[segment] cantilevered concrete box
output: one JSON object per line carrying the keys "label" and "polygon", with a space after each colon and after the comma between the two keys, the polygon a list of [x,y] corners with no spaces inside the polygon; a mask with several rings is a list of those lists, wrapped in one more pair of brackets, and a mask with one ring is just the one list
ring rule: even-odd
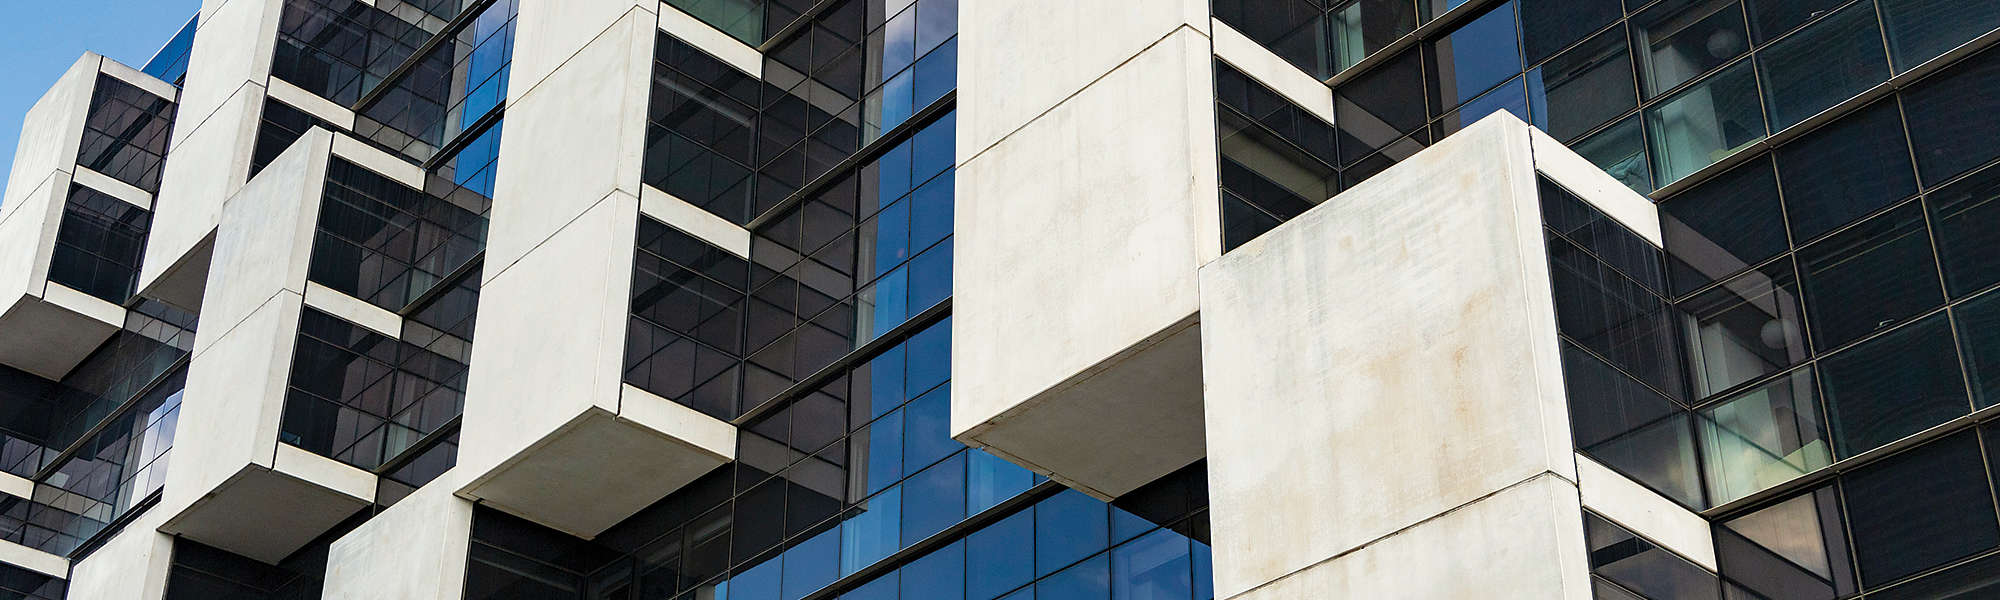
{"label": "cantilevered concrete box", "polygon": [[[476,335],[469,374],[458,467],[467,477],[457,495],[580,537],[590,538],[736,456],[736,428],[731,424],[622,383],[638,220],[641,213],[641,162],[654,43],[661,26],[659,3],[621,0],[584,3],[532,0],[521,3],[505,134],[501,142]],[[691,233],[737,228],[704,215],[694,224],[673,221],[669,213],[691,215],[700,209],[652,211]]]}
{"label": "cantilevered concrete box", "polygon": [[337,157],[417,188],[422,185],[419,169],[349,138],[317,128],[302,137],[224,205],[214,245],[215,270],[209,280],[189,373],[172,471],[159,510],[173,515],[158,529],[265,562],[277,562],[374,500],[377,480],[372,473],[280,441],[280,431],[302,309],[310,307],[395,337],[400,318],[372,305],[307,282],[309,259],[330,159]]}
{"label": "cantilevered concrete box", "polygon": [[1117,497],[1203,457],[1196,268],[1219,254],[1221,248],[1208,5],[1201,1],[1095,2],[1039,1],[962,3],[956,198],[952,436],[1101,498]]}
{"label": "cantilevered concrete box", "polygon": [[[1473,125],[1201,268],[1203,367],[1218,598],[1423,597],[1590,598],[1581,514],[1593,490],[1579,490],[1536,176],[1545,176],[1656,244],[1660,228],[1652,205],[1547,136],[1502,111]],[[1658,532],[1650,537],[1701,543],[1707,533],[1700,519],[1653,521],[1693,531]],[[1591,482],[1614,494],[1620,489],[1597,468]]]}
{"label": "cantilevered concrete box", "polygon": [[151,193],[76,163],[100,76],[113,78],[172,102],[178,92],[168,84],[96,54],[85,53],[25,115],[20,141],[0,211],[0,363],[50,379],[59,379],[120,328],[124,320],[124,307],[49,280],[52,256],[72,183],[82,185],[145,210],[152,209]]}

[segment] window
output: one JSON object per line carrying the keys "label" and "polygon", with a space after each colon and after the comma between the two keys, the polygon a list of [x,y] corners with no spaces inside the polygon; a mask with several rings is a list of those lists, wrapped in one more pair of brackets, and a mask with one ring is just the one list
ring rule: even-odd
{"label": "window", "polygon": [[739,379],[748,265],[743,259],[654,220],[641,217],[639,225],[624,381],[637,387],[719,418],[732,418],[741,413]]}
{"label": "window", "polygon": [[[1572,149],[1596,166],[1639,194],[1650,194],[1655,188],[1652,181],[1647,145],[1643,137],[1641,118],[1636,115],[1587,138],[1572,144]],[[1552,130],[1556,124],[1553,115],[1550,124]],[[1551,98],[1552,107],[1557,100]]]}
{"label": "window", "polygon": [[1888,78],[1887,64],[1879,43],[1880,37],[1873,6],[1864,3],[1853,5],[1815,24],[1760,51],[1756,59],[1763,76],[1765,97],[1773,131],[1783,130],[1872,87]]}
{"label": "window", "polygon": [[63,211],[47,276],[49,281],[63,285],[115,304],[123,305],[134,291],[151,216],[147,210],[81,185],[72,184]]}
{"label": "window", "polygon": [[1771,165],[1758,159],[1660,202],[1663,237],[1669,258],[1669,275],[1676,295],[1688,292],[1782,253],[1787,247],[1777,188]]}
{"label": "window", "polygon": [[1695,390],[1698,397],[1706,397],[1799,363],[1809,356],[1796,281],[1789,261],[1780,261],[1745,274],[1687,300],[1679,306],[1687,323]]}
{"label": "window", "polygon": [[1355,78],[1335,91],[1336,119],[1339,135],[1339,156],[1342,164],[1351,164],[1390,144],[1407,133],[1424,126],[1427,116],[1425,109],[1422,63],[1418,52],[1410,51],[1390,59],[1386,63],[1367,73]]}
{"label": "window", "polygon": [[[735,223],[746,223],[751,216],[750,190],[758,112],[752,108],[758,101],[757,80],[679,40],[661,32],[656,48],[645,157],[644,182]],[[783,121],[773,120],[769,125],[778,128]],[[783,113],[774,107],[773,114]]]}
{"label": "window", "polygon": [[1678,399],[1684,394],[1676,329],[1671,319],[1671,306],[1640,283],[1617,271],[1584,250],[1560,238],[1550,237],[1549,250],[1558,328],[1563,335],[1671,397]]}
{"label": "window", "polygon": [[2000,169],[1989,168],[1935,192],[1926,199],[1935,233],[1948,291],[1955,298],[1961,298],[2000,282]]}
{"label": "window", "polygon": [[1785,482],[1831,464],[1831,448],[1822,431],[1812,370],[1804,369],[1752,389],[1701,411],[1698,425],[1708,486],[1715,504],[1723,504]]}
{"label": "window", "polygon": [[1855,554],[1864,587],[1874,588],[1901,578],[2000,545],[2000,531],[1977,437],[1971,432],[1964,432],[1859,469],[1842,480]]}
{"label": "window", "polygon": [[1520,9],[1526,59],[1527,64],[1535,64],[1622,17],[1622,8],[1619,0],[1521,0]]}
{"label": "window", "polygon": [[1433,110],[1441,112],[1465,103],[1501,82],[1522,72],[1514,5],[1510,2],[1492,10],[1427,45],[1424,56],[1431,86],[1430,93]]}
{"label": "window", "polygon": [[1968,413],[1969,408],[1947,320],[1939,314],[1819,361],[1837,457],[1851,457]]}
{"label": "window", "polygon": [[1332,71],[1336,73],[1356,65],[1362,60],[1415,30],[1416,16],[1414,4],[1407,0],[1352,0],[1343,6],[1334,9],[1330,14],[1335,65]]}
{"label": "window", "polygon": [[1586,512],[1584,529],[1588,544],[1589,563],[1594,574],[1651,598],[1671,598],[1685,600],[1716,599],[1720,597],[1720,585],[1715,576],[1691,562],[1672,553],[1593,513]]}
{"label": "window", "polygon": [[1536,112],[1536,122],[1558,140],[1571,140],[1632,109],[1636,103],[1632,66],[1623,28],[1614,28],[1550,60],[1529,74],[1529,92],[1543,97],[1546,110]]}
{"label": "window", "polygon": [[1581,452],[1677,501],[1692,507],[1704,506],[1695,445],[1688,413],[1670,400],[1572,344],[1564,342],[1562,360],[1576,446]]}
{"label": "window", "polygon": [[1844,531],[1841,526],[1838,494],[1831,484],[1719,524],[1715,529],[1716,551],[1721,572],[1727,577],[1764,597],[1835,597],[1856,592]]}
{"label": "window", "polygon": [[1037,576],[1052,573],[1093,554],[1109,544],[1107,506],[1075,490],[1065,490],[1053,498],[1044,501],[1036,507],[1035,565]]}
{"label": "window", "polygon": [[1906,71],[1984,33],[2000,25],[2000,6],[1987,2],[1952,0],[1881,0],[1881,9],[1888,27],[1888,39],[1897,72]]}
{"label": "window", "polygon": [[1749,62],[1744,60],[1647,109],[1648,134],[1652,147],[1656,182],[1672,182],[1708,166],[1764,138],[1766,131],[1754,73]]}
{"label": "window", "polygon": [[1778,149],[1775,155],[1780,177],[1784,182],[1784,200],[1793,238],[1800,244],[1910,196],[1917,188],[1897,105],[1894,101],[1879,102],[1832,123]]}
{"label": "window", "polygon": [[1742,10],[1737,2],[1730,0],[1664,0],[1632,17],[1633,37],[1646,97],[1657,96],[1726,63],[1749,49]]}
{"label": "window", "polygon": [[112,76],[100,74],[97,78],[79,146],[76,164],[134,186],[149,193],[157,192],[161,171],[174,118],[174,104]]}
{"label": "window", "polygon": [[1333,53],[1327,46],[1327,16],[1319,0],[1219,0],[1212,6],[1215,17],[1316,78],[1323,79],[1332,75],[1329,63]]}
{"label": "window", "polygon": [[1801,249],[1798,254],[1814,348],[1826,351],[1902,322],[1943,303],[1936,266],[1925,229],[1923,210],[1914,201]]}
{"label": "window", "polygon": [[1954,309],[1960,340],[1972,383],[1975,403],[1982,408],[2000,403],[2000,294],[1991,293],[1965,303]]}
{"label": "window", "polygon": [[1841,4],[1845,0],[1745,0],[1753,42],[1761,44],[1786,33],[1811,19],[1825,15],[1831,9]]}
{"label": "window", "polygon": [[271,74],[340,105],[351,106],[391,74],[426,42],[433,33],[361,0],[287,0],[278,27],[278,38]]}
{"label": "window", "polygon": [[490,199],[474,194],[439,198],[336,157],[329,166],[310,260],[309,279],[393,312],[403,310],[472,260],[483,249]]}
{"label": "window", "polygon": [[2000,146],[1990,142],[2000,136],[2000,120],[1991,117],[2000,111],[2000,95],[1991,92],[2000,88],[2000,50],[1988,50],[1936,74],[1904,92],[1904,109],[1922,180],[1928,185],[1936,185],[2000,156]]}

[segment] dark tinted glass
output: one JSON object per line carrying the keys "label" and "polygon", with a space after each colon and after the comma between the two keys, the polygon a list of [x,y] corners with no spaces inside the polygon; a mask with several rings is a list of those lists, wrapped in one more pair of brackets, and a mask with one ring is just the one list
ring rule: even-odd
{"label": "dark tinted glass", "polygon": [[1636,105],[1632,64],[1628,54],[1625,34],[1622,28],[1614,28],[1550,60],[1529,75],[1529,93],[1543,96],[1546,109],[1536,114],[1537,123],[1559,140],[1570,140],[1628,111]]}
{"label": "dark tinted glass", "polygon": [[1968,431],[1855,470],[1842,481],[1855,554],[1864,586],[1871,588],[2000,545],[2000,521],[1996,521],[1994,505],[1977,437]]}
{"label": "dark tinted glass", "polygon": [[2000,137],[2000,120],[1992,117],[2000,111],[2000,95],[1991,92],[2000,88],[2000,50],[1987,50],[1919,83],[1904,93],[1904,109],[1922,179],[1929,185],[1934,185],[2000,156],[2000,145],[1991,141]]}
{"label": "dark tinted glass", "polygon": [[1663,396],[1572,344],[1565,343],[1563,355],[1565,384],[1571,409],[1572,430],[1576,446],[1591,457],[1689,506],[1702,506],[1702,497],[1690,420],[1687,412]]}
{"label": "dark tinted glass", "polygon": [[1403,135],[1424,125],[1427,117],[1424,105],[1422,62],[1417,52],[1409,51],[1354,79],[1336,90],[1336,123],[1340,136],[1340,159],[1345,164],[1360,159]]}
{"label": "dark tinted glass", "polygon": [[1550,238],[1550,260],[1559,330],[1562,334],[1672,397],[1680,398],[1683,393],[1677,338],[1674,328],[1671,306],[1640,284],[1561,238]]}
{"label": "dark tinted glass", "polygon": [[79,144],[76,164],[150,192],[157,192],[174,116],[174,103],[110,76],[99,74]]}
{"label": "dark tinted glass", "polygon": [[1328,43],[1325,7],[1317,0],[1221,0],[1214,3],[1213,11],[1216,18],[1264,46],[1307,73],[1323,78],[1331,75],[1329,65],[1332,55]]}
{"label": "dark tinted glass", "polygon": [[1719,524],[1715,529],[1717,557],[1722,574],[1762,597],[1790,599],[1833,598],[1838,594],[1853,594],[1855,586],[1836,489],[1829,485]]}
{"label": "dark tinted glass", "polygon": [[1923,211],[1917,203],[1910,203],[1801,249],[1798,253],[1814,347],[1823,350],[1835,348],[1876,331],[1885,329],[1943,303],[1935,263],[1925,228]]}
{"label": "dark tinted glass", "polygon": [[1538,191],[1545,226],[1636,282],[1657,293],[1664,292],[1663,253],[1647,240],[1547,178],[1538,176]]}
{"label": "dark tinted glass", "polygon": [[1806,343],[1796,280],[1789,261],[1781,261],[1743,275],[1683,302],[1679,307],[1686,315],[1696,396],[1704,397],[1785,368],[1805,359],[1810,353]]}
{"label": "dark tinted glass", "polygon": [[1787,243],[1773,170],[1767,161],[1755,161],[1712,179],[1660,203],[1663,237],[1669,258],[1669,272],[1675,293],[1684,293],[1776,255],[1786,249]]}
{"label": "dark tinted glass", "polygon": [[1819,361],[1837,457],[1853,456],[1968,413],[1969,409],[1947,320],[1940,314]]}
{"label": "dark tinted glass", "polygon": [[1745,0],[1754,42],[1762,43],[1783,34],[1813,18],[1824,15],[1832,8],[1842,4],[1843,0]]}
{"label": "dark tinted glass", "polygon": [[145,240],[150,226],[151,212],[132,204],[80,185],[72,184],[65,204],[49,266],[48,279],[109,302],[122,305],[133,293]]}
{"label": "dark tinted glass", "polygon": [[1815,131],[1779,149],[1776,155],[1780,178],[1784,181],[1784,201],[1794,240],[1802,243],[1914,194],[1916,184],[1896,102],[1880,102]]}
{"label": "dark tinted glass", "polygon": [[1108,543],[1108,513],[1105,505],[1079,492],[1068,490],[1037,505],[1035,509],[1035,571],[1039,576],[1048,574],[1103,549]]}
{"label": "dark tinted glass", "polygon": [[1520,7],[1526,59],[1528,64],[1534,64],[1618,19],[1623,14],[1620,0],[1521,0]]}
{"label": "dark tinted glass", "polygon": [[1772,131],[1782,130],[1888,79],[1888,67],[1880,42],[1880,34],[1873,7],[1867,4],[1856,4],[1760,51],[1757,56]]}
{"label": "dark tinted glass", "polygon": [[1442,111],[1462,104],[1478,96],[1495,85],[1522,72],[1514,5],[1508,2],[1469,22],[1427,46],[1425,56],[1430,79],[1433,110]]}
{"label": "dark tinted glass", "polygon": [[1594,574],[1651,598],[1669,598],[1691,600],[1719,598],[1719,584],[1715,576],[1683,558],[1636,535],[1631,532],[1592,513],[1585,513],[1585,532],[1588,543],[1589,561]]}
{"label": "dark tinted glass", "polygon": [[2000,597],[2000,554],[1983,558],[1964,564],[1870,595],[1868,600],[1930,600],[1947,599],[1952,600]]}
{"label": "dark tinted glass", "polygon": [[1641,50],[1637,54],[1647,97],[1657,95],[1695,78],[1748,50],[1743,13],[1738,3],[1732,0],[1667,0],[1655,4],[1631,19],[1634,41]]}
{"label": "dark tinted glass", "polygon": [[1337,72],[1349,67],[1414,30],[1416,26],[1416,5],[1408,0],[1353,0],[1335,8],[1329,15]]}
{"label": "dark tinted glass", "polygon": [[1976,405],[1983,408],[2000,402],[2000,293],[1991,293],[1960,305],[1953,311],[1959,334],[1959,339],[1972,383]]}
{"label": "dark tinted glass", "polygon": [[[1654,189],[1641,117],[1636,115],[1571,145],[1577,153],[1636,192],[1643,194],[1650,194]],[[1555,126],[1553,117],[1550,126]]]}
{"label": "dark tinted glass", "polygon": [[1034,546],[1034,511],[1023,511],[971,534],[966,540],[967,560],[978,567],[968,571],[967,594],[975,598],[991,598],[1027,583],[1035,577],[1032,558]]}
{"label": "dark tinted glass", "polygon": [[2000,25],[2000,4],[1980,1],[1950,0],[1881,0],[1881,9],[1887,24],[1889,44],[1899,72],[1906,71]]}
{"label": "dark tinted glass", "polygon": [[1927,199],[1947,287],[1953,298],[1962,297],[2000,282],[2000,169],[1989,168],[1940,190],[1931,193]]}

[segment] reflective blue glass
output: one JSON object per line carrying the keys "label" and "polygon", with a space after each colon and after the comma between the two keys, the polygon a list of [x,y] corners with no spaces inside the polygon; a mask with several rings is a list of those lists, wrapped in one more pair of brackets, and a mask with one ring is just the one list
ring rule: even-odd
{"label": "reflective blue glass", "polygon": [[729,597],[733,600],[778,600],[781,586],[781,560],[769,560],[748,569],[732,578],[729,583]]}
{"label": "reflective blue glass", "polygon": [[861,294],[862,316],[868,326],[861,329],[870,333],[859,341],[864,341],[885,335],[908,318],[907,274],[904,269],[898,268],[879,279]]}
{"label": "reflective blue glass", "polygon": [[[892,572],[868,582],[840,596],[841,600],[898,600],[898,573]],[[718,600],[723,597],[718,596]]]}
{"label": "reflective blue glass", "polygon": [[892,554],[901,548],[899,537],[901,498],[902,489],[897,487],[861,502],[857,508],[860,512],[842,523],[841,572],[843,576],[851,574]]}
{"label": "reflective blue glass", "polygon": [[940,387],[911,402],[904,410],[904,463],[912,468],[929,465],[965,447],[950,438],[949,408],[949,387]]}
{"label": "reflective blue glass", "polygon": [[874,493],[900,480],[904,471],[902,455],[904,411],[898,409],[881,418],[855,436],[855,443],[865,445],[867,453],[866,472],[860,476],[865,483],[865,493]]}
{"label": "reflective blue glass", "polygon": [[947,172],[923,185],[912,195],[910,201],[910,229],[911,243],[914,248],[925,249],[953,234],[955,174]]}
{"label": "reflective blue glass", "polygon": [[1190,542],[1186,537],[1169,530],[1161,530],[1112,551],[1113,600],[1179,600],[1188,598],[1193,594]]}
{"label": "reflective blue glass", "polygon": [[905,546],[931,536],[964,519],[965,469],[964,455],[960,454],[912,476],[902,487],[911,498],[921,500],[904,503],[901,537]]}
{"label": "reflective blue glass", "polygon": [[912,156],[912,146],[910,142],[904,141],[884,152],[876,162],[879,174],[877,192],[883,201],[893,201],[907,194],[912,188],[911,172]]}
{"label": "reflective blue glass", "polygon": [[915,70],[909,70],[888,79],[879,91],[881,106],[881,129],[885,131],[892,129],[908,120],[914,114]]}
{"label": "reflective blue glass", "polygon": [[1075,490],[1066,490],[1036,506],[1035,562],[1037,575],[1047,574],[1104,549],[1108,544],[1107,517],[1107,505]]}
{"label": "reflective blue glass", "polygon": [[972,515],[997,505],[1001,502],[1031,488],[1035,484],[1033,472],[980,450],[970,450],[968,454],[968,478],[967,513]]}
{"label": "reflective blue glass", "polygon": [[1119,544],[1157,528],[1156,524],[1144,518],[1114,506],[1110,508],[1111,526],[1110,544]]}
{"label": "reflective blue glass", "polygon": [[[1034,510],[1020,512],[971,534],[966,541],[968,562],[977,566],[968,573],[967,592],[972,600],[986,600],[1026,584],[1033,579]],[[973,456],[984,456],[983,452],[974,451]]]}
{"label": "reflective blue glass", "polygon": [[956,112],[950,112],[936,119],[914,135],[911,143],[913,148],[913,182],[922,183],[950,169],[954,163],[955,151]]}
{"label": "reflective blue glass", "polygon": [[966,554],[964,543],[953,543],[914,561],[900,569],[902,598],[932,600],[964,600],[966,596]]}
{"label": "reflective blue glass", "polygon": [[919,107],[927,106],[956,88],[957,41],[954,37],[919,60],[914,71],[915,82],[914,86],[915,100],[913,105]]}
{"label": "reflective blue glass", "polygon": [[841,534],[838,529],[830,529],[795,546],[784,553],[782,561],[783,584],[782,591],[784,600],[797,600],[832,583],[839,578]]}
{"label": "reflective blue glass", "polygon": [[952,335],[950,325],[950,318],[946,319],[909,338],[905,343],[908,358],[907,377],[907,388],[913,395],[945,383],[950,377]]}
{"label": "reflective blue glass", "polygon": [[1434,43],[1427,55],[1434,75],[1432,97],[1438,107],[1447,108],[1462,104],[1504,80],[1523,71],[1518,40],[1513,3],[1508,3],[1481,16]]}
{"label": "reflective blue glass", "polygon": [[905,350],[903,345],[898,345],[879,354],[869,362],[869,400],[872,406],[871,418],[879,417],[903,404],[909,397],[905,392]]}
{"label": "reflective blue glass", "polygon": [[914,61],[916,54],[916,41],[917,11],[907,10],[889,19],[882,30],[883,36],[881,66],[881,73],[894,74],[901,72]]}
{"label": "reflective blue glass", "polygon": [[909,265],[909,306],[913,316],[945,299],[951,294],[953,243],[946,241],[916,257]]}
{"label": "reflective blue glass", "polygon": [[925,0],[918,3],[915,41],[918,54],[923,54],[953,36],[957,33],[958,0]]}
{"label": "reflective blue glass", "polygon": [[1036,595],[1041,600],[1106,600],[1110,595],[1110,573],[1108,556],[1100,555],[1040,581],[1036,585]]}
{"label": "reflective blue glass", "polygon": [[871,223],[863,223],[864,231],[873,231],[874,265],[874,274],[880,276],[910,259],[910,202],[897,202],[879,211]]}

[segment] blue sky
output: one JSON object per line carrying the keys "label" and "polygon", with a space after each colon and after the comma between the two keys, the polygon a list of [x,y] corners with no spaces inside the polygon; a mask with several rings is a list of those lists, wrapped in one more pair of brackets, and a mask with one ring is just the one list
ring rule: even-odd
{"label": "blue sky", "polygon": [[0,8],[8,15],[0,29],[0,87],[0,186],[4,186],[13,157],[23,115],[70,65],[86,51],[94,51],[138,69],[199,9],[200,0],[0,0]]}

